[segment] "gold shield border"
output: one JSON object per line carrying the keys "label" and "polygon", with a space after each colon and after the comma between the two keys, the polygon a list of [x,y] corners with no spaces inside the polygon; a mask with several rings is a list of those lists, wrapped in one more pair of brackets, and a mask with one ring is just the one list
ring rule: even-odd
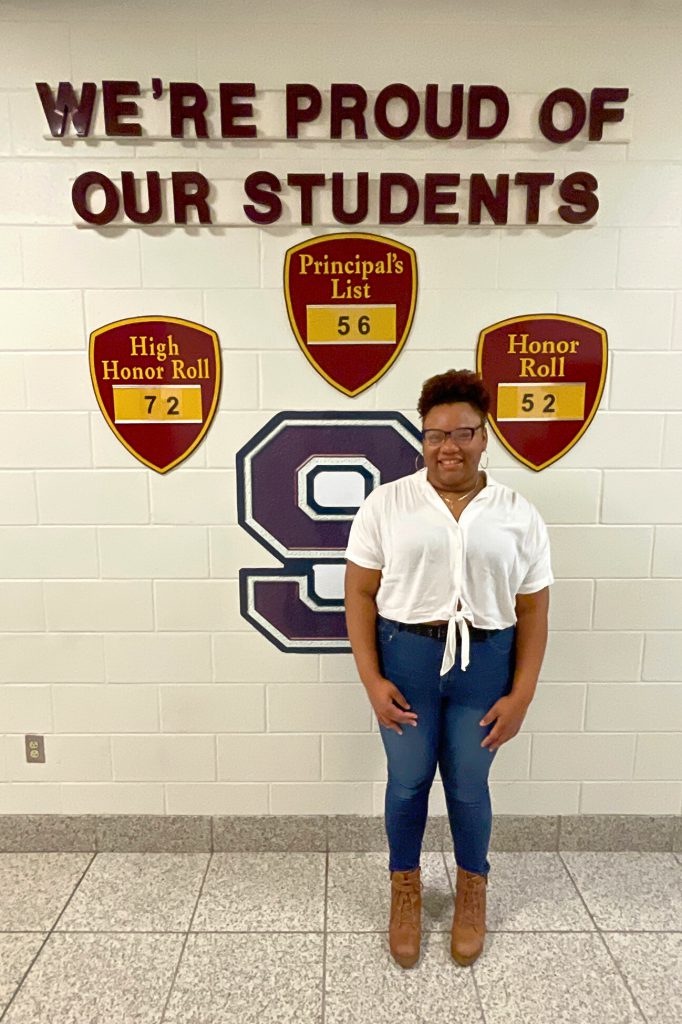
{"label": "gold shield border", "polygon": [[499,328],[525,321],[544,320],[550,319],[567,323],[573,323],[591,328],[601,335],[602,343],[602,370],[597,394],[591,411],[578,433],[568,445],[550,459],[539,465],[532,463],[515,450],[500,432],[494,420],[490,417],[490,425],[503,446],[518,460],[535,471],[540,471],[558,460],[574,446],[587,430],[599,407],[605,384],[608,362],[607,334],[604,328],[584,319],[555,313],[546,313],[512,317],[488,326],[479,333],[476,364],[478,375],[482,376],[482,350],[487,334]]}
{"label": "gold shield border", "polygon": [[[202,440],[211,425],[217,405],[221,384],[221,355],[217,333],[203,325],[184,319],[158,314],[154,315],[132,317],[111,322],[91,332],[89,346],[89,360],[91,380],[99,407],[108,425],[117,438],[138,461],[160,473],[164,474],[186,459]],[[213,401],[204,425],[192,445],[176,460],[163,468],[146,459],[136,452],[125,440],[109,416],[100,394],[98,382],[95,373],[94,356],[95,342],[98,337],[112,328],[149,321],[156,320],[195,328],[210,336],[213,340],[216,363],[216,376]]]}
{"label": "gold shield border", "polygon": [[[393,364],[402,350],[409,334],[415,313],[417,293],[417,275],[416,252],[405,244],[383,236],[369,233],[333,233],[316,237],[292,247],[286,253],[284,268],[284,290],[288,316],[291,327],[299,346],[310,363],[323,378],[336,389],[349,397],[354,397],[361,393],[381,378]],[[351,391],[334,381],[319,365],[313,357],[300,334],[294,316],[290,298],[289,277],[291,259],[298,252],[324,240],[334,239],[357,239],[378,241],[399,248],[409,257],[412,269],[412,292],[408,317],[403,335],[390,359],[380,372],[359,388]]]}

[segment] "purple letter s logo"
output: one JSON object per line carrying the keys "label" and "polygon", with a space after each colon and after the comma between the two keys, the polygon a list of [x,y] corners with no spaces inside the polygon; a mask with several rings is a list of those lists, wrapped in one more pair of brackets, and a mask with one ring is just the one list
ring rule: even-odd
{"label": "purple letter s logo", "polygon": [[240,613],[282,651],[333,653],[349,651],[343,604],[343,558],[352,521],[359,505],[375,487],[414,472],[416,453],[420,451],[420,432],[398,412],[337,413],[283,412],[273,417],[237,454],[238,519],[241,526],[283,563],[283,569],[240,569]]}

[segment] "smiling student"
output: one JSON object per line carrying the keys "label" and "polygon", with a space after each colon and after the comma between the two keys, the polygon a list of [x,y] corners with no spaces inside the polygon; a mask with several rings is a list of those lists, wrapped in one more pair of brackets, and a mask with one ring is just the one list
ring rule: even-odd
{"label": "smiling student", "polygon": [[378,721],[388,764],[385,813],[392,895],[389,934],[391,954],[402,967],[412,967],[419,959],[421,932],[420,852],[428,813],[428,795],[438,766],[443,783],[457,867],[456,897],[451,940],[451,955],[462,967],[473,963],[483,950],[492,811],[487,777],[497,749],[518,733],[534,693],[546,647],[549,586],[553,581],[546,525],[533,505],[512,489],[495,481],[479,464],[489,441],[485,422],[491,399],[481,378],[469,371],[449,371],[426,380],[417,405],[422,424],[424,466],[413,474],[377,487],[362,504],[352,525],[346,554],[345,601],[348,632],[357,667]]}

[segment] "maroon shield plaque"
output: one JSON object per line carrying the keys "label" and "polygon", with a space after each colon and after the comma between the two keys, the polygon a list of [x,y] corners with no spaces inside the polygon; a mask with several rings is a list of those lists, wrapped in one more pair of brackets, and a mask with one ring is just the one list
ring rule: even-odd
{"label": "maroon shield plaque", "polygon": [[125,318],[95,330],[90,337],[90,367],[93,386],[100,408],[108,424],[121,443],[141,462],[163,474],[184,460],[198,445],[206,433],[214,416],[220,387],[221,369],[220,350],[216,332],[188,320],[164,316]]}
{"label": "maroon shield plaque", "polygon": [[558,314],[537,314],[510,318],[487,327],[478,335],[477,368],[491,394],[490,423],[501,442],[518,460],[536,471],[542,470],[556,461],[572,448],[587,429],[598,408],[605,382],[607,366],[607,336],[603,328],[582,319]]}
{"label": "maroon shield plaque", "polygon": [[317,237],[287,250],[284,271],[284,286],[289,320],[298,343],[306,357],[322,377],[338,390],[351,397],[359,394],[379,379],[396,360],[407,338],[413,318],[417,291],[416,254],[409,246],[380,236],[361,233],[341,233]]}

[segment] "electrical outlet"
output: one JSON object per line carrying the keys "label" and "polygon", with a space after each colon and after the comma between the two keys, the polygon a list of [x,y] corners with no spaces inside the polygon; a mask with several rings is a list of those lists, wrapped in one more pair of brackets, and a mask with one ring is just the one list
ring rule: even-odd
{"label": "electrical outlet", "polygon": [[45,756],[44,737],[41,735],[25,735],[26,762],[31,763],[45,763]]}

